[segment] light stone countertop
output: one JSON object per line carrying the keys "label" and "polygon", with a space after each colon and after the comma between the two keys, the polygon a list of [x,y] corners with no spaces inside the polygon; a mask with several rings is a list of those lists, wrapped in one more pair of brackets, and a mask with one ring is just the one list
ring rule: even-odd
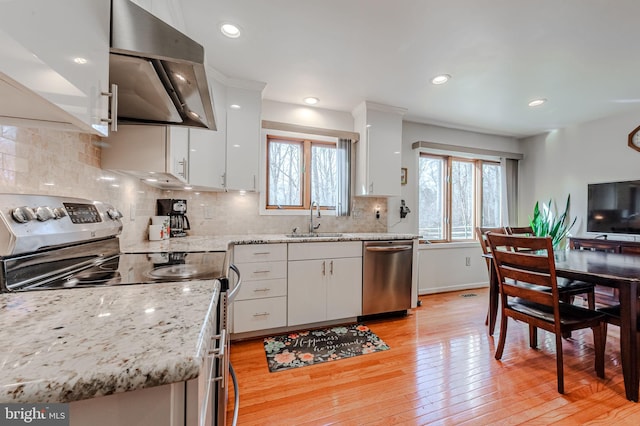
{"label": "light stone countertop", "polygon": [[188,380],[197,377],[206,350],[203,346],[213,327],[209,320],[209,312],[215,313],[220,287],[216,281],[193,281],[186,283],[157,283],[153,284],[37,291],[0,294],[0,342],[0,403],[39,402],[68,402],[132,390]]}
{"label": "light stone countertop", "polygon": [[[192,379],[196,377],[203,358],[202,337],[210,332],[209,313],[220,289],[216,281],[192,281],[187,283],[157,283],[153,284],[38,291],[0,294],[0,340],[3,344],[0,350],[0,403],[35,402],[68,402]],[[243,244],[418,239],[418,235],[383,233],[341,233],[341,236],[288,237],[284,234],[197,236],[145,242],[121,248],[128,253],[180,251],[188,252],[227,251],[231,246]]]}
{"label": "light stone countertop", "polygon": [[320,236],[306,237],[288,237],[284,234],[229,235],[213,236],[189,236],[157,241],[148,241],[122,247],[122,252],[135,253],[185,251],[227,251],[231,245],[282,243],[344,241],[360,241],[418,239],[420,235],[414,234],[382,233],[340,233],[340,236],[325,236],[319,232]]}

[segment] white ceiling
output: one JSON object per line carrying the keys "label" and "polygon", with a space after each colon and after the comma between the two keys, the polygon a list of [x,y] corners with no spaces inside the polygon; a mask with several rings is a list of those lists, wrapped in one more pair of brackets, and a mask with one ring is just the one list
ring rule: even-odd
{"label": "white ceiling", "polygon": [[[187,33],[205,46],[210,65],[229,77],[266,82],[263,99],[299,104],[306,95],[320,98],[319,108],[350,112],[363,100],[407,108],[405,119],[496,134],[522,137],[635,109],[640,112],[640,0],[453,0],[437,2],[432,0],[181,0]],[[243,33],[239,39],[228,39],[219,32],[220,23],[229,21],[240,26]],[[432,77],[443,72],[453,76],[447,85],[435,86],[429,82]],[[549,102],[537,108],[528,108],[527,103],[534,98],[546,98]]]}

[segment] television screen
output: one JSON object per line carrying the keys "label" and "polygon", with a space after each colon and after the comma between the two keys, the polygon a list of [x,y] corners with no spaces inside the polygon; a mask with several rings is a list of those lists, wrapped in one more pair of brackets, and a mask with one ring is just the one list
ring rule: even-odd
{"label": "television screen", "polygon": [[640,180],[630,181],[592,184],[588,184],[588,203],[587,232],[634,234],[640,234]]}

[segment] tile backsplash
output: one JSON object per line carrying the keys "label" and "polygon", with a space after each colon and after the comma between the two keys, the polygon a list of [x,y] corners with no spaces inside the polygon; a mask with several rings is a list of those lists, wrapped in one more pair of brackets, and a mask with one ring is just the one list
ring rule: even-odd
{"label": "tile backsplash", "polygon": [[[124,243],[135,243],[146,239],[150,215],[155,215],[156,198],[183,198],[188,200],[188,214],[192,228],[189,235],[208,235],[288,233],[296,226],[301,233],[308,230],[309,216],[267,216],[258,214],[260,197],[256,193],[216,192],[168,191],[148,186],[136,178],[101,169],[100,161],[102,138],[92,135],[58,130],[0,125],[0,192],[48,194],[94,199],[110,202],[124,214],[122,239]],[[319,221],[323,232],[386,232],[386,199],[357,197],[354,203],[354,215],[347,217],[336,217],[325,214]],[[380,206],[380,219],[375,218],[375,209]]]}

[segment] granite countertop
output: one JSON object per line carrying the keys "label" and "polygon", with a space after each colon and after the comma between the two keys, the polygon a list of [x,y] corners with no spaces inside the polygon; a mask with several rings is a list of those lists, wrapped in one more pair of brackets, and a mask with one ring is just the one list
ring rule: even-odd
{"label": "granite countertop", "polygon": [[217,301],[220,289],[217,281],[193,281],[186,283],[158,283],[154,284],[38,291],[0,294],[0,340],[3,344],[0,350],[0,403],[37,402],[68,402],[148,387],[188,380],[197,377],[205,352],[206,336],[212,332],[208,314],[216,309],[212,301]]}
{"label": "granite countertop", "polygon": [[358,241],[385,240],[418,239],[420,235],[414,234],[382,233],[342,233],[338,236],[332,233],[319,233],[320,236],[306,237],[302,236],[294,237],[289,237],[285,234],[228,235],[212,236],[190,236],[157,241],[147,241],[122,247],[122,252],[133,253],[182,251],[227,251],[231,245],[278,243],[313,242],[326,241]]}
{"label": "granite countertop", "polygon": [[[187,380],[197,377],[205,353],[203,336],[210,335],[212,325],[208,319],[220,289],[217,281],[190,281],[192,282],[50,290],[0,294],[0,341],[4,343],[0,351],[0,403],[39,402],[68,402]],[[354,241],[404,239],[417,239],[418,235],[383,233],[342,233],[308,237],[288,237],[284,234],[195,236],[158,241],[150,241],[123,247],[121,251],[132,253],[182,251],[186,252],[227,251],[231,246],[240,244],[285,243],[320,241]]]}

